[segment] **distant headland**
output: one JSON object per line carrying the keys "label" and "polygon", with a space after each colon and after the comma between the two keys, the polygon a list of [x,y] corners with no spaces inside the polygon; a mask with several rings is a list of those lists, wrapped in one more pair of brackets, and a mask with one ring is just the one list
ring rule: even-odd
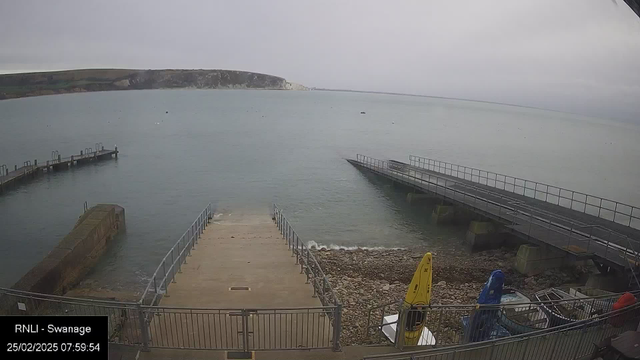
{"label": "distant headland", "polygon": [[304,86],[286,81],[284,78],[266,74],[231,70],[192,70],[176,69],[154,70],[119,69],[79,69],[75,70],[8,74],[0,75],[0,100],[15,98],[70,93],[98,91],[152,89],[176,89],[183,88],[206,89],[257,89],[280,90],[309,90]]}

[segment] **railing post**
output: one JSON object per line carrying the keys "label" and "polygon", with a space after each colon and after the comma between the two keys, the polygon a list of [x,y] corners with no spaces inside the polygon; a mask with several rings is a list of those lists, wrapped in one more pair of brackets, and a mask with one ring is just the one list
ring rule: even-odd
{"label": "railing post", "polygon": [[242,309],[241,313],[242,315],[242,322],[243,344],[243,350],[246,354],[247,353],[249,352],[248,325],[248,321],[249,313],[246,309]]}
{"label": "railing post", "polygon": [[573,191],[572,190],[571,203],[570,201],[570,206],[569,208],[573,210],[573,204],[575,192]]}
{"label": "railing post", "polygon": [[315,298],[319,297],[318,296],[317,288],[317,277],[313,276],[312,275],[311,282],[312,280],[313,293],[312,297]]}
{"label": "railing post", "polygon": [[144,311],[139,303],[136,310],[139,321],[139,322],[142,339],[142,351],[147,352],[149,351],[149,334],[144,312]]}
{"label": "railing post", "polygon": [[333,346],[332,351],[339,351],[340,349],[341,324],[342,304],[338,303],[334,308],[333,341]]}
{"label": "railing post", "polygon": [[395,347],[400,350],[402,350],[404,346],[405,334],[405,329],[407,313],[407,309],[402,306],[399,311],[398,318],[396,325],[395,343]]}
{"label": "railing post", "polygon": [[[184,263],[181,260],[180,240],[178,243],[178,273],[182,273],[181,268],[182,263]],[[188,254],[189,253],[185,254],[184,261],[185,265],[187,263],[187,259],[186,258]],[[185,244],[185,250],[188,245],[189,244]]]}

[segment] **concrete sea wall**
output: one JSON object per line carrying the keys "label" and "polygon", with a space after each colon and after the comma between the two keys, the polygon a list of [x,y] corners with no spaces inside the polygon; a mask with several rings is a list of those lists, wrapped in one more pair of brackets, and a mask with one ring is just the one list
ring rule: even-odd
{"label": "concrete sea wall", "polygon": [[61,295],[77,284],[96,263],[114,237],[125,228],[125,215],[124,208],[111,204],[99,204],[86,211],[79,219],[71,232],[63,238],[60,242],[45,258],[22,277],[12,288],[19,290],[41,293]]}

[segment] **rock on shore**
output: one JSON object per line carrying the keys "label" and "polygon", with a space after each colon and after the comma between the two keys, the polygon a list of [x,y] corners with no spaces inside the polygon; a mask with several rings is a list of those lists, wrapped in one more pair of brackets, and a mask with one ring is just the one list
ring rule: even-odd
{"label": "rock on shore", "polygon": [[[336,250],[318,249],[313,251],[343,306],[342,328],[342,345],[368,344],[373,341],[365,336],[369,308],[402,300],[420,259],[429,250],[422,248],[413,249],[351,250]],[[470,254],[447,254],[439,252],[433,254],[433,275],[432,304],[474,304],[484,283],[493,270],[500,269],[505,273],[505,285],[516,288],[528,294],[553,286],[576,283],[586,269],[580,268],[551,269],[540,275],[528,277],[518,273],[513,268],[517,250],[509,249],[499,249]],[[450,326],[459,327],[458,318]],[[380,321],[380,310],[373,317]]]}

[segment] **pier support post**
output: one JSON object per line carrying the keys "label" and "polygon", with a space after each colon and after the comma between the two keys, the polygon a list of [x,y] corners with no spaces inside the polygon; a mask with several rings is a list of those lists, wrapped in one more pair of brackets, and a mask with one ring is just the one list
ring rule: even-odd
{"label": "pier support post", "polygon": [[432,214],[432,221],[436,224],[442,224],[449,223],[453,222],[455,213],[453,206],[445,205],[437,205]]}
{"label": "pier support post", "polygon": [[505,234],[499,232],[495,225],[491,222],[471,221],[466,235],[466,241],[473,251],[492,249],[502,246],[505,240]]}
{"label": "pier support post", "polygon": [[118,156],[118,150],[117,146],[114,146],[115,150],[115,157],[117,160]]}
{"label": "pier support post", "polygon": [[535,275],[551,268],[555,268],[575,263],[575,261],[568,259],[565,253],[547,246],[539,246],[526,244],[520,246],[517,254],[515,266],[516,270],[521,273],[527,275]]}

